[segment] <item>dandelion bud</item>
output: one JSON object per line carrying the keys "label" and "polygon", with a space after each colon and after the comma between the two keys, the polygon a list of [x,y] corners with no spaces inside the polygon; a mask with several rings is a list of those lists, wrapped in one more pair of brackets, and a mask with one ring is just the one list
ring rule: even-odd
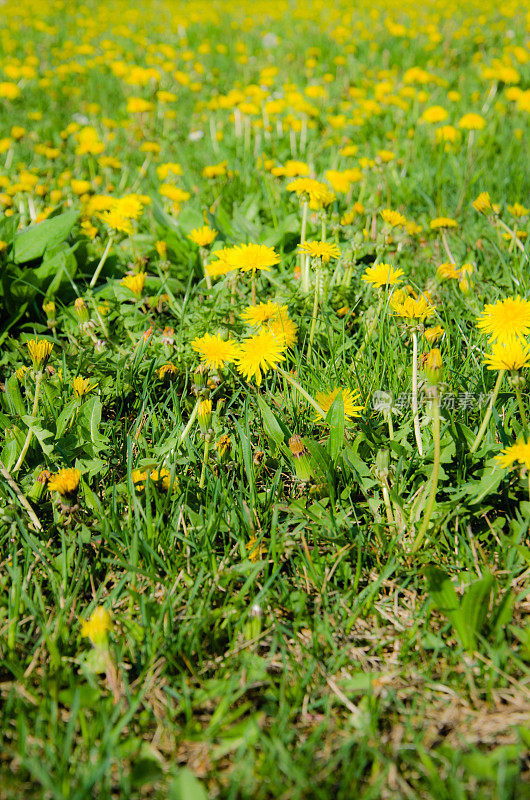
{"label": "dandelion bud", "polygon": [[437,385],[440,381],[442,377],[443,365],[441,354],[439,348],[433,348],[427,355],[425,362],[425,372],[427,379],[431,385]]}
{"label": "dandelion bud", "polygon": [[196,369],[193,376],[195,387],[199,389],[206,387],[208,369],[205,365],[201,364]]}
{"label": "dandelion bud", "polygon": [[56,308],[55,304],[53,300],[45,302],[42,307],[47,316],[47,323],[48,327],[52,327],[55,322],[56,314]]}
{"label": "dandelion bud", "polygon": [[44,492],[51,475],[48,470],[42,470],[39,474],[30,490],[27,495],[28,499],[35,501],[40,501]]}
{"label": "dandelion bud", "polygon": [[212,403],[210,399],[206,399],[198,402],[198,419],[200,428],[202,433],[205,434],[208,432],[211,426],[212,416]]}
{"label": "dandelion bud", "polygon": [[309,454],[304,444],[302,438],[296,434],[289,439],[288,445],[292,455],[296,473],[298,479],[305,482],[309,481],[312,475],[312,473]]}
{"label": "dandelion bud", "polygon": [[81,324],[88,322],[90,317],[90,313],[87,305],[83,298],[77,298],[74,304],[75,310]]}

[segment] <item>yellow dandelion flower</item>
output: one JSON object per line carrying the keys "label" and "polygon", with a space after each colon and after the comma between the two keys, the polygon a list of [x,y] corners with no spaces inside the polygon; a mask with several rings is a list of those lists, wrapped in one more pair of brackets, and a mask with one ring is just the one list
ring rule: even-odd
{"label": "yellow dandelion flower", "polygon": [[496,458],[500,466],[507,468],[514,466],[516,462],[526,467],[527,469],[530,468],[530,443],[520,439],[513,445],[509,446],[502,451]]}
{"label": "yellow dandelion flower", "polygon": [[209,263],[206,267],[206,273],[211,277],[220,277],[227,274],[235,269],[235,265],[231,263],[227,260],[222,258],[218,258],[218,259]]}
{"label": "yellow dandelion flower", "polygon": [[314,210],[327,206],[334,200],[334,195],[325,184],[311,178],[302,177],[294,180],[287,185],[287,189],[292,192],[296,192],[297,196],[303,198],[308,198],[310,208]]}
{"label": "yellow dandelion flower", "polygon": [[526,337],[530,332],[530,302],[518,295],[514,298],[506,298],[495,303],[486,305],[482,314],[477,321],[477,327],[489,336],[491,341],[507,342],[513,339]]}
{"label": "yellow dandelion flower", "polygon": [[486,125],[486,121],[481,115],[474,113],[465,114],[459,121],[458,124],[459,129],[472,130],[482,130]]}
{"label": "yellow dandelion flower", "polygon": [[459,279],[459,274],[454,263],[446,262],[446,263],[440,264],[437,269],[437,274],[439,278],[444,279]]}
{"label": "yellow dandelion flower", "polygon": [[299,250],[313,258],[320,258],[325,263],[329,263],[330,259],[336,259],[340,257],[340,250],[336,244],[322,241],[315,241],[311,242],[304,242],[298,245]]}
{"label": "yellow dandelion flower", "polygon": [[144,289],[145,283],[146,278],[145,273],[141,272],[135,275],[128,275],[123,278],[119,283],[127,288],[139,299],[141,298]]}
{"label": "yellow dandelion flower", "polygon": [[168,362],[160,367],[157,371],[158,379],[162,380],[167,377],[175,375],[177,373],[177,369],[172,362]]}
{"label": "yellow dandelion flower", "polygon": [[213,230],[208,226],[204,226],[196,229],[192,229],[188,237],[192,241],[200,247],[206,247],[213,243],[217,235],[217,231]]}
{"label": "yellow dandelion flower", "polygon": [[403,270],[399,268],[396,268],[388,264],[381,263],[370,267],[368,267],[361,278],[362,281],[367,282],[376,287],[383,287],[396,285],[404,274]]}
{"label": "yellow dandelion flower", "polygon": [[210,179],[223,176],[227,174],[227,168],[228,162],[225,160],[215,165],[209,165],[203,168],[202,172],[202,176],[205,178]]}
{"label": "yellow dandelion flower", "polygon": [[54,491],[58,492],[61,495],[75,495],[78,489],[81,475],[80,470],[73,468],[65,468],[50,477],[48,484],[48,490],[50,493]]}
{"label": "yellow dandelion flower", "polygon": [[430,223],[430,228],[433,230],[447,228],[457,228],[458,224],[455,220],[445,217],[439,217],[434,219]]}
{"label": "yellow dandelion flower", "polygon": [[34,364],[36,368],[44,367],[47,363],[53,349],[53,344],[43,339],[35,339],[37,338],[25,342]]}
{"label": "yellow dandelion flower", "polygon": [[191,344],[192,349],[199,353],[201,358],[201,362],[207,367],[213,369],[221,369],[225,363],[229,363],[234,361],[238,353],[238,344],[232,340],[223,340],[219,334],[213,336],[207,333],[203,337],[199,337],[193,340]]}
{"label": "yellow dandelion flower", "polygon": [[421,122],[430,123],[438,123],[446,120],[448,116],[448,112],[442,106],[438,105],[434,105],[424,110],[424,111],[420,119]]}
{"label": "yellow dandelion flower", "polygon": [[130,220],[122,214],[115,208],[98,213],[97,216],[110,228],[118,232],[123,232],[130,236],[133,232],[133,229]]}
{"label": "yellow dandelion flower", "polygon": [[270,369],[276,369],[279,363],[285,359],[284,346],[269,330],[262,329],[259,333],[252,337],[243,341],[240,346],[239,351],[235,359],[238,371],[249,381],[253,376],[258,386],[261,384],[262,378]]}
{"label": "yellow dandelion flower", "polygon": [[409,320],[419,320],[423,321],[433,315],[436,307],[432,304],[429,291],[418,296],[415,292],[410,296],[405,290],[397,289],[390,298],[390,304],[395,313],[395,315]]}
{"label": "yellow dandelion flower", "polygon": [[505,342],[497,342],[492,345],[492,352],[484,355],[484,363],[489,370],[503,370],[516,371],[528,366],[530,359],[530,349],[526,343],[519,339],[512,339]]}
{"label": "yellow dandelion flower", "polygon": [[276,317],[282,312],[287,310],[287,306],[280,306],[278,303],[271,301],[265,303],[261,303],[255,306],[248,306],[239,316],[248,324],[255,326],[260,325],[268,320],[274,319]]}
{"label": "yellow dandelion flower", "polygon": [[391,209],[385,209],[380,212],[383,219],[385,223],[392,227],[396,227],[405,226],[407,222],[406,218],[400,213]]}
{"label": "yellow dandelion flower", "polygon": [[437,325],[424,330],[424,335],[428,343],[432,344],[440,338],[445,334],[445,330],[443,326]]}
{"label": "yellow dandelion flower", "polygon": [[264,323],[264,327],[271,333],[274,338],[278,340],[285,349],[288,349],[297,342],[297,325],[288,315],[285,310],[275,318],[271,319]]}
{"label": "yellow dandelion flower", "polygon": [[359,405],[360,396],[352,390],[341,387],[337,387],[327,392],[317,392],[316,397],[317,402],[325,413],[327,414],[337,396],[341,393],[344,407],[344,414],[346,418],[359,417],[365,406]]}
{"label": "yellow dandelion flower", "polygon": [[519,203],[515,203],[512,205],[507,205],[507,209],[512,216],[517,218],[521,217],[526,216],[530,214],[530,210]]}
{"label": "yellow dandelion flower", "polygon": [[102,606],[97,606],[87,621],[83,621],[81,629],[81,637],[89,639],[94,646],[99,647],[106,644],[108,632],[112,630],[111,614]]}
{"label": "yellow dandelion flower", "polygon": [[255,244],[244,244],[232,248],[227,260],[237,268],[244,272],[260,270],[271,271],[270,267],[280,262],[280,256],[275,252],[273,248],[265,245]]}
{"label": "yellow dandelion flower", "polygon": [[97,384],[90,384],[89,378],[82,378],[81,376],[77,376],[73,379],[72,384],[76,397],[80,398],[86,394],[97,386]]}
{"label": "yellow dandelion flower", "polygon": [[475,210],[480,213],[484,214],[491,211],[492,207],[491,200],[490,196],[488,192],[481,192],[473,202],[472,205]]}

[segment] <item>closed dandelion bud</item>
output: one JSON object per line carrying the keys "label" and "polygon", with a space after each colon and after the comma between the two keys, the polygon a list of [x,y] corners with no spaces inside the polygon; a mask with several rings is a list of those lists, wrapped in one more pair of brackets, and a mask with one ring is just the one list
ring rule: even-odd
{"label": "closed dandelion bud", "polygon": [[51,476],[50,472],[46,470],[41,471],[27,495],[28,499],[35,501],[40,501]]}
{"label": "closed dandelion bud", "polygon": [[47,323],[49,327],[51,323],[54,323],[56,318],[56,307],[54,301],[50,301],[43,303],[42,307],[47,316]]}
{"label": "closed dandelion bud", "polygon": [[373,472],[375,476],[379,481],[383,481],[388,478],[390,458],[389,457],[389,451],[381,449],[378,452],[376,456],[373,468]]}
{"label": "closed dandelion bud", "polygon": [[77,298],[74,304],[75,311],[81,324],[88,322],[90,317],[90,313],[87,305],[83,298]]}
{"label": "closed dandelion bud", "polygon": [[288,443],[293,459],[297,478],[301,481],[307,482],[311,479],[312,475],[310,460],[310,456],[304,444],[302,438],[296,434],[290,438]]}
{"label": "closed dandelion bud", "polygon": [[205,434],[208,432],[211,426],[212,416],[212,404],[211,400],[207,399],[199,402],[198,405],[198,419],[200,428],[202,433]]}
{"label": "closed dandelion bud", "polygon": [[231,439],[229,434],[223,434],[217,442],[215,446],[218,452],[219,458],[221,462],[227,459],[230,455],[231,443]]}
{"label": "closed dandelion bud", "polygon": [[204,364],[200,364],[196,369],[193,376],[194,383],[196,388],[198,389],[206,387],[208,372],[208,368]]}
{"label": "closed dandelion bud", "polygon": [[261,606],[254,602],[249,611],[249,618],[245,626],[245,639],[248,640],[256,639],[260,634],[262,629],[262,620],[263,612]]}
{"label": "closed dandelion bud", "polygon": [[443,364],[440,350],[437,348],[433,348],[427,355],[425,362],[425,372],[427,379],[431,385],[436,385],[441,381],[443,369]]}

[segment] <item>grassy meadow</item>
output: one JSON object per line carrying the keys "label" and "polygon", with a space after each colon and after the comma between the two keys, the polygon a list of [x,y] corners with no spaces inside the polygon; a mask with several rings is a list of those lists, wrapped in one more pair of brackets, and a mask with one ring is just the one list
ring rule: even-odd
{"label": "grassy meadow", "polygon": [[529,133],[530,89],[529,14],[517,2],[304,2],[240,3],[164,0],[68,3],[63,0],[5,0],[0,12],[0,800],[209,800],[520,800],[530,797],[530,453],[528,367],[530,363]]}

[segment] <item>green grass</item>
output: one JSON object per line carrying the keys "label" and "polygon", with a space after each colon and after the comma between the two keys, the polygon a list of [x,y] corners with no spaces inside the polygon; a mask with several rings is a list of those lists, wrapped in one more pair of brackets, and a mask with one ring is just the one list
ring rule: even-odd
{"label": "green grass", "polygon": [[[0,798],[175,800],[321,800],[382,799],[517,800],[529,797],[530,630],[527,622],[530,500],[527,469],[502,470],[494,458],[527,432],[512,385],[506,376],[478,451],[470,453],[497,376],[483,365],[488,342],[475,325],[486,304],[519,294],[528,299],[528,249],[504,238],[499,219],[524,235],[529,214],[514,218],[507,206],[528,203],[528,176],[523,166],[528,114],[509,93],[514,86],[483,77],[482,69],[502,57],[519,71],[521,91],[528,91],[528,64],[513,51],[526,40],[522,10],[465,3],[457,8],[432,3],[422,11],[383,2],[376,9],[338,4],[337,16],[312,4],[265,7],[263,19],[233,7],[149,3],[136,14],[125,2],[115,16],[106,4],[14,4],[2,6],[0,80],[18,84],[21,96],[0,101],[0,187],[0,345],[0,462]],[[271,368],[259,388],[231,366],[199,376],[192,341],[208,332],[242,340],[249,332],[239,315],[251,302],[251,278],[241,273],[233,305],[229,277],[207,289],[198,252],[187,234],[205,221],[218,232],[215,247],[258,242],[275,248],[282,263],[256,278],[258,300],[283,303],[298,327],[297,342],[281,365],[290,375]],[[417,553],[412,547],[423,520],[435,453],[431,409],[421,400],[423,458],[418,455],[410,406],[412,357],[411,328],[394,315],[388,295],[360,280],[374,260],[400,267],[414,290],[431,292],[437,311],[424,325],[443,325],[441,464],[433,513]],[[328,170],[361,167],[363,175],[347,195],[338,192],[326,215],[327,241],[339,243],[342,259],[329,265],[309,359],[313,295],[304,296],[294,272],[301,220],[300,204],[263,159],[282,165],[292,158],[303,160],[320,181]],[[93,213],[94,239],[81,226],[86,208],[73,189],[71,179],[91,181],[91,193],[120,197],[137,192],[149,198],[131,236],[116,234],[94,289],[88,287],[107,244],[109,231]],[[267,138],[258,124],[238,138],[230,109],[211,102],[220,94],[263,83],[262,67],[279,67],[258,106],[273,92],[287,100]],[[419,118],[431,104],[448,108],[450,125],[470,111],[484,115],[486,127],[445,147]],[[364,412],[349,420],[339,399],[322,422],[288,376],[312,397],[339,386],[359,393]],[[458,265],[473,264],[471,292],[436,277],[437,266],[450,260],[442,237],[429,223],[440,215],[457,220],[446,241]],[[82,473],[76,508],[68,510],[38,476],[74,466]],[[54,344],[36,413],[32,416],[37,376],[25,343],[36,336]],[[97,154],[79,155],[72,124],[95,126],[106,155],[120,159],[119,170],[102,165]],[[111,613],[112,629],[99,648],[82,634],[82,625],[100,605]],[[204,436],[193,417],[198,397],[214,402],[208,458],[204,467]],[[128,83],[117,62],[157,68],[160,82],[142,87]],[[300,481],[287,442],[297,433],[308,448],[311,480]],[[309,98],[315,114],[298,111],[288,85],[325,87],[326,99]],[[416,234],[383,228],[380,211],[392,207],[423,228]],[[407,400],[388,421],[372,402],[376,390]],[[159,192],[166,181],[191,193],[179,211]],[[126,273],[147,272],[141,300],[119,283]],[[498,216],[479,215],[471,203],[484,190],[499,207]],[[135,486],[135,471],[169,470],[169,490],[149,478]],[[125,111],[128,96],[151,100],[155,110],[139,117]],[[227,159],[228,175],[207,180],[201,170]],[[179,161],[184,175],[160,179],[156,167]],[[76,376],[89,377],[91,391],[76,399],[71,383]],[[409,83],[404,76],[415,65],[432,74],[425,83]],[[307,239],[320,239],[322,215],[309,215]],[[339,221],[358,199],[365,207],[348,227]],[[16,187],[27,169],[45,189]],[[315,126],[290,134],[289,113]],[[83,297],[91,320],[82,325],[73,303]],[[177,69],[202,86],[197,92],[174,77]],[[33,226],[40,213],[48,215],[54,233]],[[174,103],[158,102],[157,88],[178,94]],[[30,426],[34,434],[20,468],[16,468]],[[170,361],[177,371],[161,380],[157,370]],[[380,149],[396,154],[388,165],[375,160]],[[214,446],[224,434],[231,438],[225,456]],[[145,141],[159,144],[159,155],[139,150]],[[36,57],[35,75],[15,72]],[[348,118],[339,130],[328,119],[341,112]],[[57,158],[41,153],[36,145],[60,148]],[[243,64],[234,41],[244,42],[249,59]],[[262,37],[273,32],[280,40],[268,50]],[[339,154],[347,143],[359,146],[354,157]],[[55,320],[41,309],[51,299],[56,305]],[[419,324],[420,356],[430,350]],[[310,47],[320,47],[316,65],[308,65]],[[10,131],[14,124],[27,129],[18,142]],[[210,119],[224,137],[211,136]],[[412,35],[391,30],[401,22]]]}

